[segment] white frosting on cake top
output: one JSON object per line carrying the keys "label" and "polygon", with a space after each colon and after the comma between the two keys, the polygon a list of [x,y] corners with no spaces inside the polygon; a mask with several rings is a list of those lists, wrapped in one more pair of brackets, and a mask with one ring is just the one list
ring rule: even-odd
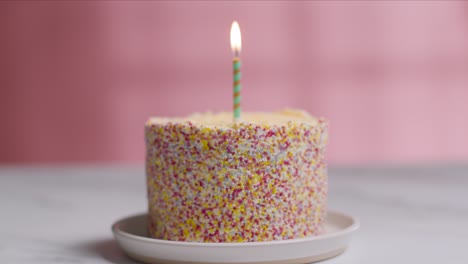
{"label": "white frosting on cake top", "polygon": [[[270,113],[266,112],[243,112],[239,123],[250,124],[274,126],[277,125],[285,125],[290,122],[296,124],[305,124],[313,126],[318,123],[318,119],[310,115],[305,111],[290,109],[286,109],[284,110]],[[166,118],[154,117],[149,120],[147,124],[184,123],[191,122],[193,125],[207,127],[231,127],[234,125],[232,112],[225,112],[215,113],[207,112],[205,113],[196,113],[187,117],[179,118]]]}

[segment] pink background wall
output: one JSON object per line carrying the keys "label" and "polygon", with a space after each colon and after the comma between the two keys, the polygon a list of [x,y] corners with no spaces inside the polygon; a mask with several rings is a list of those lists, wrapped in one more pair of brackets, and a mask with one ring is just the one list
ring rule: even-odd
{"label": "pink background wall", "polygon": [[243,36],[243,110],[272,110],[288,107],[302,108],[331,120],[331,140],[328,155],[332,164],[394,163],[468,161],[468,2],[423,2],[215,2],[77,2],[0,2],[0,163],[142,161],[144,156],[143,126],[148,117],[154,115],[184,115],[193,111],[216,110],[231,110],[231,54],[229,46],[229,31],[232,20],[239,20]]}

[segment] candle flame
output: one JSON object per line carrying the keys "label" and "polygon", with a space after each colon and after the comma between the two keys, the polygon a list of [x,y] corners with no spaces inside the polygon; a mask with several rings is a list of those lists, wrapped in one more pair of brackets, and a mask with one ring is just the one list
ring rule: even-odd
{"label": "candle flame", "polygon": [[230,35],[231,44],[231,48],[232,50],[235,54],[237,56],[241,50],[241,34],[239,25],[237,21],[235,21],[232,23]]}

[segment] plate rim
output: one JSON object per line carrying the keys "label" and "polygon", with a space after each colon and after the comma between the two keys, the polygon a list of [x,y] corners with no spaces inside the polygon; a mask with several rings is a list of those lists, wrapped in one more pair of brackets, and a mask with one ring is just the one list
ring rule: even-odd
{"label": "plate rim", "polygon": [[162,245],[173,246],[202,247],[259,247],[301,243],[333,238],[347,235],[359,229],[360,225],[359,219],[348,214],[333,210],[328,210],[326,214],[333,214],[342,217],[347,218],[351,220],[351,225],[345,228],[332,233],[316,236],[283,240],[279,240],[255,242],[204,242],[182,241],[176,241],[159,239],[135,235],[124,231],[119,226],[119,224],[131,218],[139,217],[147,215],[147,212],[136,214],[121,218],[112,224],[111,229],[115,236],[122,236],[128,239],[140,242],[145,242]]}

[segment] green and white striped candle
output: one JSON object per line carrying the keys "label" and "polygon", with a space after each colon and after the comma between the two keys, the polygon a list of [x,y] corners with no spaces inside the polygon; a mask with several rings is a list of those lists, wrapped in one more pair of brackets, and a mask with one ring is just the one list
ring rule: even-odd
{"label": "green and white striped candle", "polygon": [[239,25],[236,21],[234,21],[231,28],[231,47],[234,54],[233,65],[233,112],[234,122],[239,122],[241,118],[241,109],[240,105],[241,101],[241,82],[240,84],[241,78],[241,69],[240,71],[241,64],[239,56],[241,49],[241,37]]}

